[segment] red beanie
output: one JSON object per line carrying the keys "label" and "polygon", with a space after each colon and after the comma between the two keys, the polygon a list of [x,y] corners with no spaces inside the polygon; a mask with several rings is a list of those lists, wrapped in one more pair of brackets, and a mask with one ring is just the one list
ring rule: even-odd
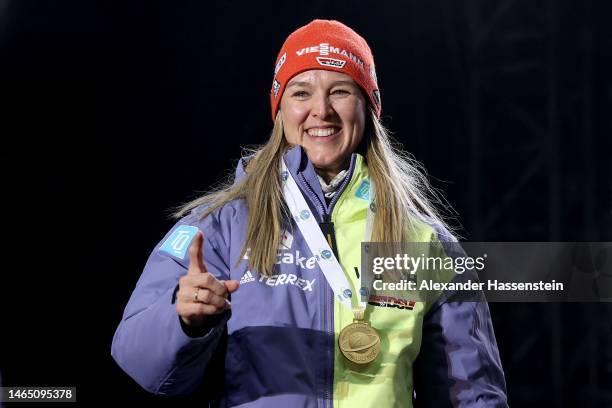
{"label": "red beanie", "polygon": [[381,112],[380,92],[378,88],[373,57],[371,50],[366,41],[358,34],[346,25],[334,20],[316,20],[294,31],[285,41],[277,57],[274,73],[274,78],[270,95],[273,122],[275,120],[279,105],[286,86],[292,77],[305,71],[313,69],[319,69],[340,72],[349,75],[363,90],[369,98],[370,105],[379,117]]}

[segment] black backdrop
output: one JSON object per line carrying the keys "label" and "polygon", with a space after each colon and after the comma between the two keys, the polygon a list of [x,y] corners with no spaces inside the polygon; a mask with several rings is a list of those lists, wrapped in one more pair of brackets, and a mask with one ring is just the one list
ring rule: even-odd
{"label": "black backdrop", "polygon": [[[446,0],[393,2],[377,1],[252,2],[50,1],[0,0],[0,76],[3,195],[2,326],[0,371],[4,385],[77,385],[79,401],[131,399],[153,403],[110,359],[111,337],[150,250],[171,225],[168,209],[193,197],[231,170],[243,147],[264,142],[271,128],[268,95],[275,57],[286,35],[314,18],[336,18],[353,27],[369,41],[375,56],[382,97],[384,122],[424,165],[460,215],[464,239],[498,241],[612,241],[612,27],[612,3],[603,0],[461,1]],[[609,304],[490,304],[513,406],[612,406],[612,311]]]}

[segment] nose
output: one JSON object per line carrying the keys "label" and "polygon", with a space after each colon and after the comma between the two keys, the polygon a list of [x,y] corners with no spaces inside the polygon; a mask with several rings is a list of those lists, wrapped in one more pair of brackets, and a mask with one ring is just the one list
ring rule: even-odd
{"label": "nose", "polygon": [[313,104],[311,108],[311,115],[317,117],[323,120],[333,115],[334,111],[333,107],[327,95],[323,94],[320,94],[312,98],[312,102]]}

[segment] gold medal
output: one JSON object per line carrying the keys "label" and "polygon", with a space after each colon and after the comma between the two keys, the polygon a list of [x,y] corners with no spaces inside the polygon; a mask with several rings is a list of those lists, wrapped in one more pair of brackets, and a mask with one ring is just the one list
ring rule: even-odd
{"label": "gold medal", "polygon": [[[375,360],[380,351],[380,335],[369,325],[361,319],[357,319],[351,324],[342,329],[338,339],[339,347],[343,355],[350,361],[357,364],[367,364]],[[355,313],[356,317],[363,316],[363,313],[359,314]]]}

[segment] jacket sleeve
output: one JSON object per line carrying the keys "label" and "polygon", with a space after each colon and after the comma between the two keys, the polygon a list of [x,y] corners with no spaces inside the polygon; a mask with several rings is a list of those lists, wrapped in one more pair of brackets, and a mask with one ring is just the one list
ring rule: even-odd
{"label": "jacket sleeve", "polygon": [[448,301],[429,311],[423,323],[422,343],[420,352],[415,364],[414,374],[416,399],[414,407],[507,407],[506,389],[504,376],[487,303],[483,300],[478,302],[470,301]]}
{"label": "jacket sleeve", "polygon": [[[507,407],[506,385],[488,305],[482,292],[473,292],[469,295],[454,293],[446,293],[436,299],[425,315],[423,323],[421,348],[414,365],[415,407]],[[438,235],[445,248],[445,252],[452,257],[466,255],[459,243],[445,237],[444,231]],[[456,281],[467,280],[478,281],[477,275],[465,273],[456,277]]]}
{"label": "jacket sleeve", "polygon": [[[193,337],[184,331],[175,307],[174,300],[179,278],[187,272],[189,260],[188,247],[198,228],[190,224],[188,219],[182,219],[155,248],[148,259],[143,272],[126,307],[121,321],[114,335],[111,351],[112,356],[122,369],[147,391],[161,395],[184,395],[192,393],[200,384],[208,364],[223,333],[230,312],[225,312],[221,319],[216,320],[216,324],[198,337]],[[213,234],[204,232],[204,261],[210,273],[221,279],[226,279],[229,268],[221,255],[224,251],[220,250]],[[188,239],[176,238],[184,234]]]}

